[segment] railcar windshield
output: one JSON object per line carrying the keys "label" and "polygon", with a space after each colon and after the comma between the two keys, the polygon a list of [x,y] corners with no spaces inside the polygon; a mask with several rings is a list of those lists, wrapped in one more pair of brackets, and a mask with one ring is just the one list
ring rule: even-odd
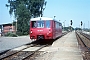
{"label": "railcar windshield", "polygon": [[32,21],[32,28],[50,28],[50,20],[45,20],[47,21]]}
{"label": "railcar windshield", "polygon": [[37,21],[37,28],[44,28],[45,24],[44,26],[44,21]]}
{"label": "railcar windshield", "polygon": [[44,25],[45,27],[44,21],[32,21],[32,28],[44,28]]}

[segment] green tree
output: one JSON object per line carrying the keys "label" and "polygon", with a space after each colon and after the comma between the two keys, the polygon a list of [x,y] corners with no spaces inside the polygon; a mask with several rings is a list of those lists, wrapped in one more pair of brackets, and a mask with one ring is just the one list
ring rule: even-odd
{"label": "green tree", "polygon": [[29,34],[29,21],[31,17],[39,17],[40,15],[43,16],[43,10],[46,9],[42,7],[47,5],[45,4],[48,3],[44,0],[8,0],[8,4],[5,4],[7,5],[5,6],[10,8],[9,13],[11,15],[14,13],[15,18],[17,18],[17,34],[20,35],[25,35]]}

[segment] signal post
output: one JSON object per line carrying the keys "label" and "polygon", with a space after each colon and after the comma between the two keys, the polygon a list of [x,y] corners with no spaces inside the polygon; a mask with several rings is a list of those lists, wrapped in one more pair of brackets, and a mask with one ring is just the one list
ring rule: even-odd
{"label": "signal post", "polygon": [[71,19],[70,23],[71,21],[70,26],[71,24],[70,29],[72,32],[72,23],[73,23]]}

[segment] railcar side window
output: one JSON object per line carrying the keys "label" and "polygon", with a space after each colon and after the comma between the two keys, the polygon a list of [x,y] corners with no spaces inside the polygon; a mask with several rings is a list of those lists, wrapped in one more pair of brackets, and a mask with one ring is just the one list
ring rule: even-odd
{"label": "railcar side window", "polygon": [[48,19],[46,22],[46,28],[50,28],[50,21]]}

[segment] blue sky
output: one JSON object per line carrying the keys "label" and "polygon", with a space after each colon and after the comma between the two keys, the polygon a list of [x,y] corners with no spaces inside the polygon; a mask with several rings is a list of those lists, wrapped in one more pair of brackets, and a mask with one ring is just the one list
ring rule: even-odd
{"label": "blue sky", "polygon": [[[88,28],[88,21],[89,23],[89,29],[90,27],[90,0],[46,0],[47,2],[46,8],[43,13],[44,13],[44,16],[48,17],[52,17],[53,19],[53,16],[56,16],[56,19],[61,21],[62,25],[65,20],[65,26],[69,26],[70,25],[70,21],[72,18],[73,24],[72,26],[75,27],[80,27],[80,22],[82,21],[84,26],[85,23],[85,27]],[[5,5],[6,4],[8,0],[1,0],[0,3],[0,24],[7,23],[8,23],[12,22],[12,18],[10,16],[8,10],[9,12],[9,8],[6,8]]]}

